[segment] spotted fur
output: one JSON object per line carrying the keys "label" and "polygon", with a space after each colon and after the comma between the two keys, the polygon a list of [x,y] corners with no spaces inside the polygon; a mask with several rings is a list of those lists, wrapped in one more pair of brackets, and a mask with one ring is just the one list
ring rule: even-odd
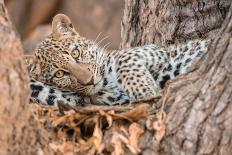
{"label": "spotted fur", "polygon": [[[35,52],[36,60],[36,67],[31,71],[31,75],[41,82],[57,87],[58,89],[68,91],[74,93],[81,93],[91,98],[92,103],[99,104],[119,104],[140,99],[144,99],[152,97],[158,93],[165,85],[167,81],[174,78],[180,74],[185,74],[193,61],[199,59],[207,50],[209,44],[209,40],[196,40],[190,41],[184,44],[174,45],[168,46],[170,47],[161,48],[153,44],[133,48],[114,51],[108,51],[101,47],[94,41],[87,40],[79,35],[72,26],[69,18],[65,15],[59,14],[54,18],[52,26],[53,30],[52,34],[45,39],[41,44],[39,44]],[[82,73],[86,73],[84,78]]]}
{"label": "spotted fur", "polygon": [[84,103],[90,103],[88,99],[84,97],[85,96],[79,93],[69,93],[63,92],[51,86],[45,84],[41,82],[33,80],[31,80],[30,83],[30,87],[32,91],[31,94],[30,101],[33,103],[37,103],[44,104],[52,106],[58,106],[58,102],[62,102],[62,103],[71,105],[72,106],[80,105]]}

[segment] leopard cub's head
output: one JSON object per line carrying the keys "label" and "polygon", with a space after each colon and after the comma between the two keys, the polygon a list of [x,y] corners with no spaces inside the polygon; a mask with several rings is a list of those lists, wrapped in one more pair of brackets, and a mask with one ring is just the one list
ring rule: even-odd
{"label": "leopard cub's head", "polygon": [[101,49],[92,41],[86,39],[80,36],[74,28],[70,20],[66,15],[62,14],[58,14],[53,18],[52,25],[52,33],[43,41],[38,45],[35,51],[35,67],[30,70],[31,76],[42,82],[55,86],[63,90],[70,91],[76,91],[83,92],[89,94],[94,93],[95,87],[101,83],[102,79],[101,74],[101,70],[97,64],[100,63],[98,56],[98,53]]}

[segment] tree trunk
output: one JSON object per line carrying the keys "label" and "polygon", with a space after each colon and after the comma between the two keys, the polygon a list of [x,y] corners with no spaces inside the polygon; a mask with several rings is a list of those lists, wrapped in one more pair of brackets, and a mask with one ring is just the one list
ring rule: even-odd
{"label": "tree trunk", "polygon": [[188,74],[180,76],[176,79],[168,82],[164,90],[163,96],[160,102],[164,102],[167,115],[165,123],[166,125],[166,134],[157,151],[152,145],[143,150],[143,154],[178,154],[194,154],[228,154],[232,154],[232,119],[231,115],[232,107],[232,11],[231,0],[218,1],[209,1],[205,0],[195,1],[184,1],[166,0],[162,1],[154,0],[126,0],[124,15],[122,23],[122,39],[121,48],[150,43],[155,43],[162,46],[171,43],[175,43],[196,38],[215,38],[212,43],[208,52],[198,63],[193,66]]}
{"label": "tree trunk", "polygon": [[21,43],[18,36],[16,34],[10,20],[6,9],[3,0],[0,0],[0,62],[0,95],[1,93],[0,102],[1,107],[0,112],[1,115],[0,120],[0,155],[15,154],[34,154],[41,153],[43,149],[44,153],[51,154],[50,150],[46,147],[48,140],[43,136],[44,134],[38,128],[31,114],[29,103],[29,92],[28,81],[29,81],[25,66],[23,63],[23,52]]}
{"label": "tree trunk", "polygon": [[167,0],[126,0],[125,3],[124,16],[122,20],[122,29],[121,36],[122,38],[121,47],[124,48],[152,43],[163,46],[168,44],[201,37],[202,38],[208,37],[209,38],[213,37],[217,32],[225,18],[229,8],[231,0],[215,0],[217,1],[203,0],[198,1],[192,0],[185,1]]}

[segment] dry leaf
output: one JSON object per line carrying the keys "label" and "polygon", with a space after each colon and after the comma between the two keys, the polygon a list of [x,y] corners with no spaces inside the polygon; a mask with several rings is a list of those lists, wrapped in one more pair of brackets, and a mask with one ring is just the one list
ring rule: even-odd
{"label": "dry leaf", "polygon": [[[107,112],[100,110],[102,111],[99,111],[101,116],[105,116],[108,124],[108,128],[110,128],[112,126],[113,120],[112,115],[111,117],[112,113],[113,112],[105,113]],[[110,114],[111,114],[111,115],[110,116]]]}
{"label": "dry leaf", "polygon": [[150,118],[146,120],[146,128],[149,130],[153,130],[153,122]]}
{"label": "dry leaf", "polygon": [[148,118],[150,114],[149,111],[150,106],[147,104],[142,104],[135,108],[126,112],[119,114],[127,118],[129,118],[133,120],[133,121],[137,121],[143,118]]}
{"label": "dry leaf", "polygon": [[124,155],[124,152],[123,145],[119,137],[118,133],[114,133],[111,140],[111,143],[114,148],[113,153],[112,151],[112,155]]}
{"label": "dry leaf", "polygon": [[157,120],[157,121],[153,123],[153,127],[156,131],[156,133],[155,135],[158,145],[164,136],[165,134],[165,125],[163,120]]}
{"label": "dry leaf", "polygon": [[[134,122],[142,122],[139,120],[147,120],[146,125],[157,131],[156,134],[157,140],[162,138],[163,132],[163,128],[158,128],[162,125],[153,123],[149,112],[150,110],[150,105],[146,104],[137,105],[131,106],[133,105],[119,106],[94,106],[92,105],[84,107],[73,108],[73,107],[60,107],[60,112],[56,109],[46,106],[39,105],[36,109],[36,114],[39,121],[47,125],[42,126],[48,131],[54,133],[56,140],[49,145],[59,153],[65,154],[68,153],[78,154],[82,153],[91,155],[96,154],[102,154],[106,151],[112,151],[111,146],[114,148],[112,154],[117,155],[123,155],[129,151],[134,154],[140,153],[139,142],[141,136],[144,132],[144,130],[139,124]],[[109,130],[113,131],[113,136],[103,140],[104,135],[102,130]],[[104,128],[106,123],[106,120],[108,124],[108,128]],[[101,127],[103,124],[103,128]]]}
{"label": "dry leaf", "polygon": [[66,143],[60,144],[50,143],[49,145],[55,152],[59,152],[66,155],[74,155],[78,150],[74,148],[78,148],[76,147],[75,147],[73,143],[69,142],[64,142]]}
{"label": "dry leaf", "polygon": [[136,123],[134,123],[130,125],[129,129],[129,133],[130,135],[129,140],[130,146],[134,148],[135,152],[133,153],[137,153],[141,152],[141,151],[138,144],[139,144],[139,140],[140,136],[144,133],[144,130]]}
{"label": "dry leaf", "polygon": [[[99,118],[97,117],[95,117],[95,125],[92,137],[87,141],[87,144],[91,145],[92,146],[93,146],[94,153],[97,152],[101,145],[103,134],[102,136],[102,132],[100,126]],[[92,150],[91,152],[93,152]]]}
{"label": "dry leaf", "polygon": [[93,134],[94,141],[93,139],[94,145],[96,150],[98,150],[99,147],[102,141],[102,135],[103,137],[102,132],[103,131],[101,131],[99,123],[99,118],[96,122],[96,123]]}

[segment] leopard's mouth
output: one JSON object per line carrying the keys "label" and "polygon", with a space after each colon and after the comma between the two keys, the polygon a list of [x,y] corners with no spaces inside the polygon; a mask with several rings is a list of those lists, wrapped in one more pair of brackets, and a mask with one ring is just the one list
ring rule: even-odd
{"label": "leopard's mouth", "polygon": [[75,90],[71,89],[67,87],[64,88],[60,87],[55,87],[58,89],[63,92],[63,93],[68,94],[76,93]]}

